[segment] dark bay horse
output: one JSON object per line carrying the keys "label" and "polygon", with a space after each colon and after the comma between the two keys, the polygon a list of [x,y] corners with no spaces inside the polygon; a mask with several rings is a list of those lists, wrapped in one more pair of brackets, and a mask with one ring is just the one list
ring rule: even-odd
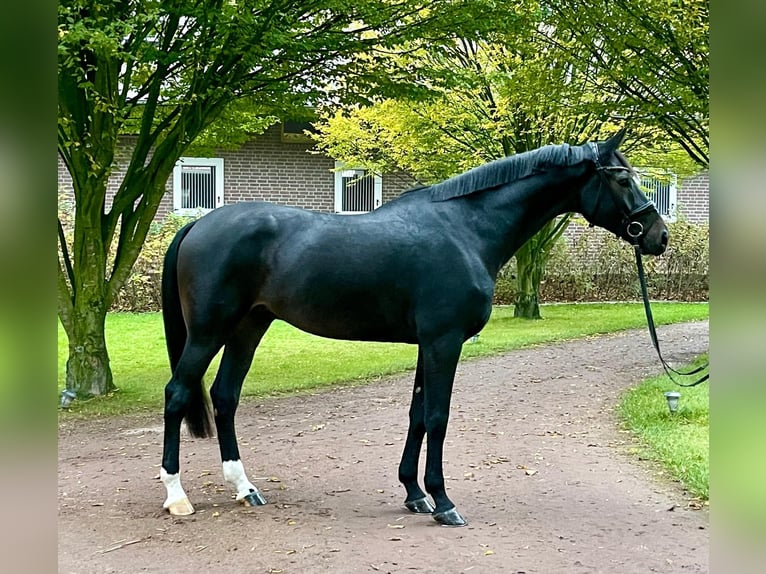
{"label": "dark bay horse", "polygon": [[[640,247],[644,254],[663,254],[668,240],[667,228],[651,202],[638,187],[634,171],[618,149],[624,130],[606,141],[578,146],[552,145],[492,162],[432,186],[413,190],[367,214],[353,216],[318,213],[261,202],[238,203],[217,209],[179,231],[166,254],[163,278],[163,313],[172,377],[165,390],[164,443],[161,476],[168,492],[164,507],[177,516],[194,512],[179,479],[179,436],[183,418],[192,436],[209,436],[212,431],[202,377],[217,352],[224,346],[223,358],[210,392],[225,478],[236,490],[236,499],[250,506],[266,502],[245,474],[236,439],[234,419],[242,385],[259,342],[275,318],[311,333],[330,338],[418,344],[418,356],[406,440],[398,475],[406,490],[405,507],[416,513],[430,513],[440,524],[458,526],[466,523],[445,491],[442,463],[454,375],[463,342],[480,331],[489,319],[496,275],[517,249],[555,215],[579,211],[587,220]],[[428,440],[424,484],[429,500],[416,480],[423,437]]]}

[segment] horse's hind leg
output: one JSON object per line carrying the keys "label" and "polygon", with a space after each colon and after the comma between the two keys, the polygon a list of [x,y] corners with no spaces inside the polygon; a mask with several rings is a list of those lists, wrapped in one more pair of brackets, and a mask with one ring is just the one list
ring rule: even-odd
{"label": "horse's hind leg", "polygon": [[274,318],[270,313],[262,309],[257,308],[246,316],[226,343],[221,365],[211,390],[211,396],[222,461],[224,479],[236,488],[236,499],[247,505],[263,505],[266,501],[256,487],[248,480],[241,460],[237,442],[234,420],[244,379],[251,365],[256,348]]}
{"label": "horse's hind leg", "polygon": [[406,508],[415,513],[431,513],[435,509],[419,485],[417,479],[419,459],[423,440],[425,435],[423,389],[423,364],[422,353],[419,353],[413,391],[409,413],[409,426],[406,441],[399,468],[399,479],[406,489],[407,495],[404,503]]}
{"label": "horse's hind leg", "polygon": [[[174,515],[186,515],[193,514],[194,510],[181,484],[180,477],[179,451],[180,443],[180,427],[185,414],[189,414],[190,409],[200,410],[195,419],[200,421],[208,416],[204,404],[204,394],[202,388],[202,378],[212,359],[220,348],[221,344],[214,341],[195,342],[189,338],[171,379],[165,389],[164,432],[164,445],[160,477],[166,488],[167,494],[163,507]],[[202,435],[206,432],[206,425],[202,424],[196,430],[197,434]]]}

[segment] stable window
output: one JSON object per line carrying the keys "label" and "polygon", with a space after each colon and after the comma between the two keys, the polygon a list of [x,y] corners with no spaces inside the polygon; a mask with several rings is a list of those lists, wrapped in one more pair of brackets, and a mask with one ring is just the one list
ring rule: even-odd
{"label": "stable window", "polygon": [[640,182],[642,187],[648,198],[654,202],[659,213],[666,221],[671,222],[676,221],[677,201],[677,175],[666,170],[648,169],[636,169],[640,176]]}
{"label": "stable window", "polygon": [[173,173],[173,196],[174,212],[181,215],[198,215],[203,214],[223,205],[223,173],[224,163],[222,158],[201,158],[181,157],[175,166]]}
{"label": "stable window", "polygon": [[382,178],[378,175],[363,169],[348,169],[341,162],[336,162],[335,181],[335,200],[334,205],[336,213],[348,214],[365,213],[378,208],[382,202]]}

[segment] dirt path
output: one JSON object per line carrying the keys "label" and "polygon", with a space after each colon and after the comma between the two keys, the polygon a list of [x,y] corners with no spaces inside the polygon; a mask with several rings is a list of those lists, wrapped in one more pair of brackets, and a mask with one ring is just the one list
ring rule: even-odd
{"label": "dirt path", "polygon": [[[652,467],[627,455],[631,439],[617,428],[613,411],[619,392],[641,378],[660,370],[645,330],[512,352],[500,357],[464,363],[459,367],[445,452],[448,491],[470,524],[463,528],[440,527],[427,516],[408,514],[402,507],[404,492],[397,481],[397,467],[406,430],[410,377],[396,377],[366,386],[242,404],[237,418],[245,468],[270,501],[265,507],[243,508],[234,502],[222,479],[216,440],[182,440],[181,460],[184,485],[198,512],[189,518],[170,517],[161,508],[165,490],[158,479],[161,450],[161,415],[59,425],[59,572],[70,574],[161,572],[270,573],[457,572],[549,574],[554,573],[683,573],[708,571],[708,512],[689,508],[688,498],[678,485],[662,479]],[[659,332],[667,358],[676,364],[708,349],[708,324],[704,322],[662,327]]]}

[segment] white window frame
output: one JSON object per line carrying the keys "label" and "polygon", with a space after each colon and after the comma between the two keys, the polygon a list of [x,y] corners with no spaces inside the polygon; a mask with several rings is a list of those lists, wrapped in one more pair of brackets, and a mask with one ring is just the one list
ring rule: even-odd
{"label": "white window frame", "polygon": [[[173,172],[173,212],[179,215],[195,216],[204,214],[211,211],[216,208],[221,207],[224,203],[224,162],[223,158],[211,158],[181,157],[175,165]],[[214,208],[186,208],[182,207],[182,169],[184,166],[195,167],[215,167],[214,196]]]}
{"label": "white window frame", "polygon": [[641,185],[646,193],[647,189],[654,191],[650,185],[646,185],[644,179],[657,179],[663,182],[667,181],[669,187],[668,192],[668,202],[667,206],[657,205],[658,210],[663,219],[670,223],[675,222],[677,218],[677,193],[678,181],[677,174],[664,169],[650,168],[636,168],[636,171],[639,175],[641,179]]}
{"label": "white window frame", "polygon": [[370,174],[367,170],[360,168],[353,168],[347,165],[342,162],[336,161],[334,173],[334,212],[341,214],[355,214],[366,213],[369,211],[350,211],[342,209],[343,203],[343,181],[344,177],[351,177],[355,175],[359,177],[364,177],[369,175],[373,175],[373,209],[377,209],[382,203],[382,178],[379,174],[375,173]]}

